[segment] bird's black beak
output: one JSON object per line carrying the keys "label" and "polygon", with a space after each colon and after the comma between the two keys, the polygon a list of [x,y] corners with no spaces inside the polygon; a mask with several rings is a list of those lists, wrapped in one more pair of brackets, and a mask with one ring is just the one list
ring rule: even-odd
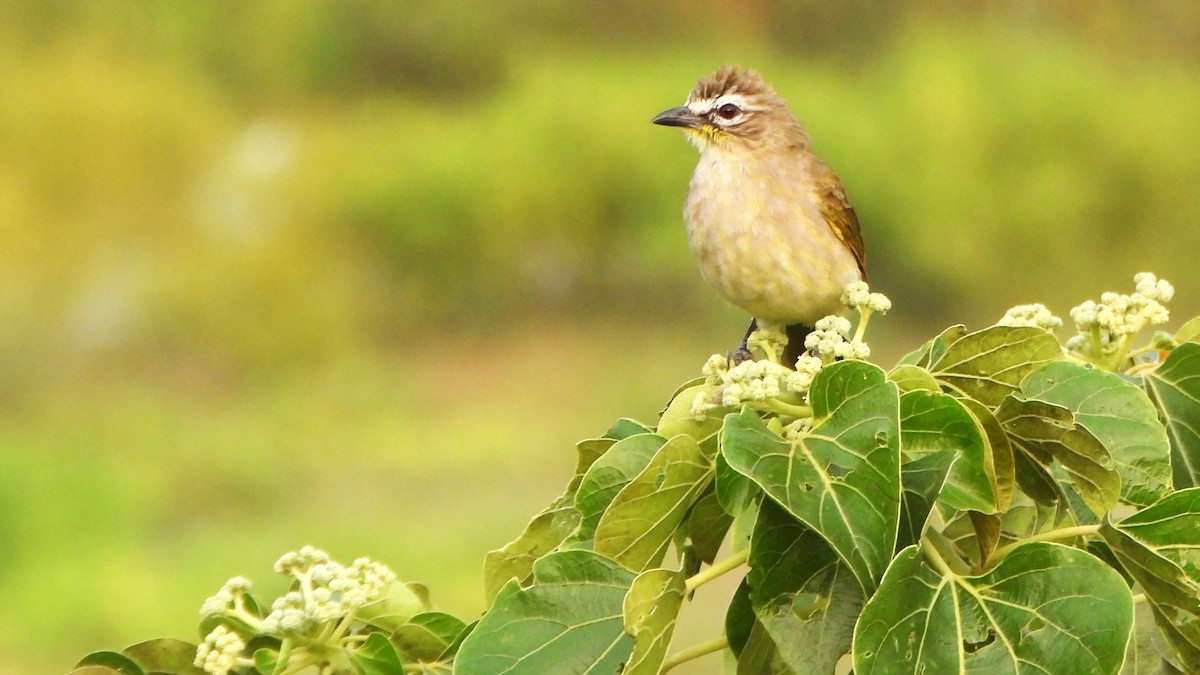
{"label": "bird's black beak", "polygon": [[701,126],[704,120],[695,114],[685,106],[670,109],[658,114],[652,119],[652,123],[665,126],[679,127],[697,129]]}

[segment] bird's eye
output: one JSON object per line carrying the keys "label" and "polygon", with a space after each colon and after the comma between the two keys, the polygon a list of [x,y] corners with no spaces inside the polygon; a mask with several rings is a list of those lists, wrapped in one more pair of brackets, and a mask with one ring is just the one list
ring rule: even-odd
{"label": "bird's eye", "polygon": [[736,105],[732,103],[726,103],[717,108],[716,113],[722,118],[726,120],[731,120],[739,115],[741,112],[740,108]]}

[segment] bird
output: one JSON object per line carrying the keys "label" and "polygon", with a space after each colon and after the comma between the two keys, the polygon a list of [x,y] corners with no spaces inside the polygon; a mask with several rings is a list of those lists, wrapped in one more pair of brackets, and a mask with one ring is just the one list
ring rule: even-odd
{"label": "bird", "polygon": [[688,239],[703,278],[728,302],[748,312],[753,319],[731,360],[736,363],[752,358],[746,341],[762,322],[784,326],[789,341],[782,362],[791,365],[804,352],[803,341],[819,318],[844,311],[840,298],[848,283],[866,280],[865,251],[860,225],[840,178],[811,150],[812,139],[787,104],[756,71],[727,65],[697,82],[682,106],[666,110],[653,117],[652,124],[682,129],[701,154],[690,181],[683,213]]}

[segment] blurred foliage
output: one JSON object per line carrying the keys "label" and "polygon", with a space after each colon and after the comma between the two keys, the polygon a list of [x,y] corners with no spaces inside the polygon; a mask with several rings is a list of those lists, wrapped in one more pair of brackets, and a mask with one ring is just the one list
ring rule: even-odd
{"label": "blurred foliage", "polygon": [[[0,579],[0,670],[38,670],[21,634],[87,616],[67,654],[136,640],[138,628],[168,624],[108,597],[114,576],[133,574],[173,588],[186,612],[226,571],[209,546],[248,562],[297,545],[338,530],[295,490],[296,481],[321,480],[327,454],[366,466],[468,471],[486,486],[497,433],[517,463],[539,456],[556,483],[573,439],[595,432],[614,413],[653,412],[683,371],[736,340],[743,319],[701,284],[686,248],[679,215],[694,153],[679,137],[647,123],[652,115],[681,101],[694,80],[727,61],[757,68],[787,97],[845,182],[865,227],[873,285],[896,300],[895,355],[935,325],[990,323],[1010,305],[1040,299],[1061,312],[1097,288],[1121,288],[1135,271],[1152,270],[1179,287],[1178,311],[1195,315],[1200,279],[1189,274],[1200,231],[1192,225],[1200,200],[1200,7],[1184,3],[862,2],[568,2],[440,3],[309,0],[148,5],[70,1],[0,5],[0,312],[0,387],[1,505],[25,517],[3,525],[13,558]],[[600,384],[577,380],[550,391],[508,380],[562,351],[561,343],[611,366]],[[497,420],[520,397],[561,410],[537,448]],[[420,423],[438,413],[478,418],[478,439],[431,439]],[[343,533],[350,551],[402,563],[408,558]],[[457,393],[483,382],[501,392],[427,400],[428,381]],[[540,499],[496,510],[507,530]],[[189,560],[194,587],[159,571]],[[395,487],[332,491],[387,501]],[[91,545],[90,575],[67,551]],[[34,620],[7,608],[53,605]],[[390,523],[364,534],[379,542],[400,526]],[[509,364],[481,376],[481,358]],[[444,561],[414,571],[448,575]],[[452,598],[469,608],[473,588]]]}

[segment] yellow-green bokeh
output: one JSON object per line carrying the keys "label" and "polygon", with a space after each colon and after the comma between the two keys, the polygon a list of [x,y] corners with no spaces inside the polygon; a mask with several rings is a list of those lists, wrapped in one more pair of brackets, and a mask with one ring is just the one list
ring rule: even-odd
{"label": "yellow-green bokeh", "polygon": [[228,577],[242,573],[277,591],[269,566],[278,554],[311,542],[346,560],[366,554],[432,586],[435,602],[469,619],[481,609],[480,560],[557,493],[573,467],[572,444],[625,415],[649,421],[677,385],[738,338],[744,319],[704,288],[688,253],[679,214],[695,153],[677,134],[648,124],[655,112],[679,104],[695,79],[728,61],[756,68],[788,99],[844,181],[864,225],[873,286],[894,298],[894,312],[872,324],[871,343],[886,362],[954,321],[983,326],[1015,304],[1042,300],[1063,316],[1073,304],[1106,290],[1129,291],[1134,272],[1152,271],[1176,284],[1175,319],[1198,314],[1200,229],[1200,11],[1182,3],[958,3],[951,11],[936,2],[534,2],[460,3],[272,0],[252,3],[14,3],[0,8],[0,346],[0,672],[62,672],[85,652],[163,635],[194,638],[198,605]]}

